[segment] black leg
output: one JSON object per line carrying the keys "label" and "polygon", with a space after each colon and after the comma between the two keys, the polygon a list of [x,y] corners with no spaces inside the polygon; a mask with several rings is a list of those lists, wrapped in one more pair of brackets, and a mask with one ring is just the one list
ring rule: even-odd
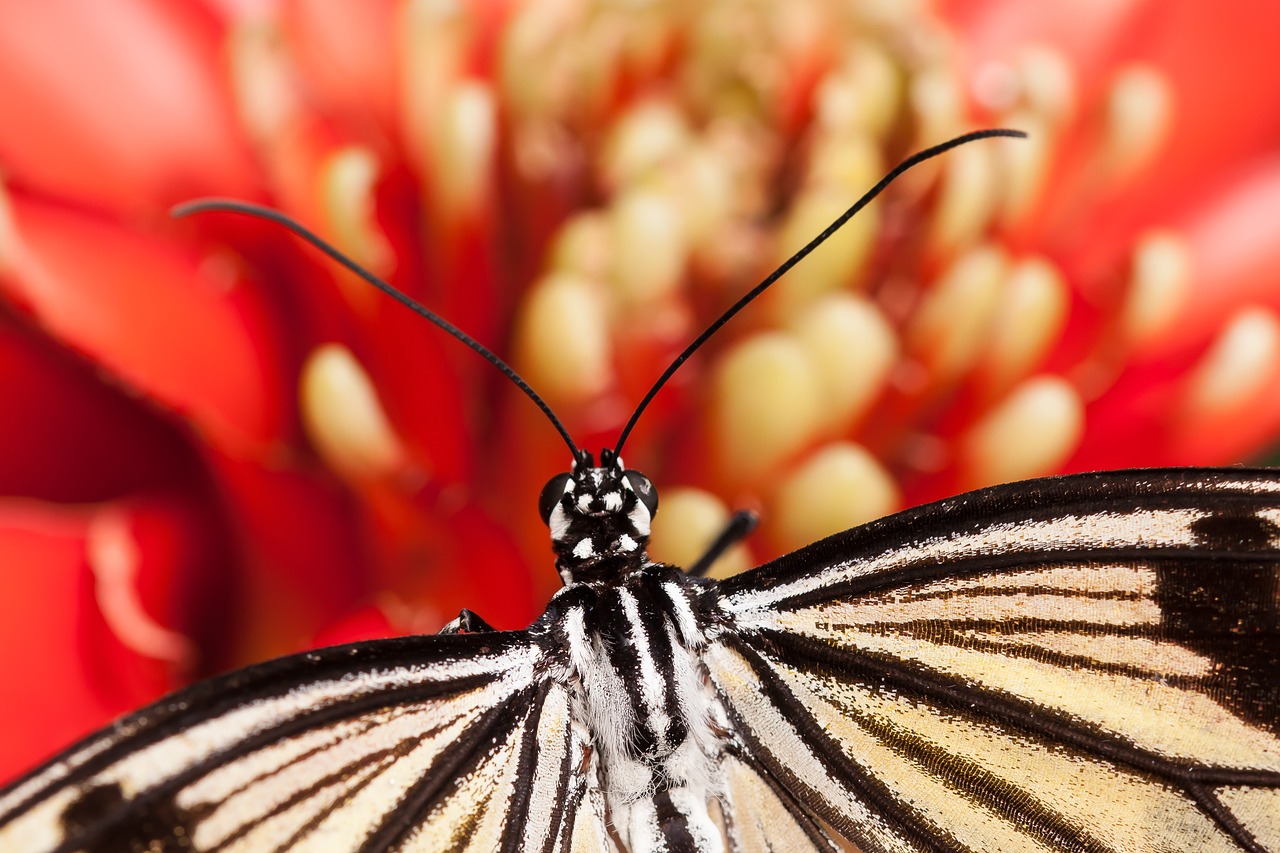
{"label": "black leg", "polygon": [[708,548],[706,552],[685,571],[689,576],[700,577],[704,575],[715,561],[728,549],[743,539],[754,530],[758,523],[759,518],[756,513],[746,510],[740,510],[735,513],[726,526]]}
{"label": "black leg", "polygon": [[438,633],[446,634],[491,632],[496,630],[475,613],[467,609],[462,609],[457,617],[442,628]]}

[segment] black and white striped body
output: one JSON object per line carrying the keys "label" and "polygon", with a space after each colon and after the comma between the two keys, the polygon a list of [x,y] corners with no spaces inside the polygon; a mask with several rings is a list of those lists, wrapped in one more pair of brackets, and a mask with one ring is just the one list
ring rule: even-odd
{"label": "black and white striped body", "polygon": [[719,850],[721,834],[708,812],[708,801],[720,791],[718,771],[727,721],[699,659],[706,640],[699,615],[702,594],[714,593],[671,566],[646,564],[624,579],[622,585],[574,584],[559,592],[548,614],[554,621],[550,628],[568,654],[577,717],[585,722],[596,747],[596,769],[612,827],[630,851]]}
{"label": "black and white striped body", "polygon": [[575,685],[574,704],[597,747],[596,768],[611,826],[630,851],[711,850],[721,848],[721,833],[708,813],[708,800],[719,792],[718,766],[727,721],[699,659],[706,642],[703,596],[714,596],[713,589],[673,567],[649,562],[644,550],[656,498],[646,478],[613,462],[605,451],[599,468],[581,460],[571,475],[553,480],[544,493],[544,508],[557,557],[557,567],[567,584],[556,596],[542,621],[560,648],[568,651],[568,675]]}

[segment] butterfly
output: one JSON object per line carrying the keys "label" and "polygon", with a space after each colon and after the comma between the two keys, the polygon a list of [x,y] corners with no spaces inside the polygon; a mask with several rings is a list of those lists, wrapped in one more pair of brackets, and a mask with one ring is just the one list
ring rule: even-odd
{"label": "butterfly", "polygon": [[[498,632],[467,610],[440,633],[333,647],[264,663],[195,685],[116,722],[0,792],[0,849],[7,851],[333,850],[668,851],[934,851],[1280,851],[1280,471],[1268,469],[1171,469],[1094,473],[997,486],[910,510],[849,530],[724,581],[704,576],[713,558],[749,532],[753,518],[743,513],[689,570],[649,561],[644,550],[659,498],[647,476],[625,466],[619,450],[644,405],[697,346],[795,262],[794,258],[720,318],[669,367],[612,447],[595,455],[579,449],[551,414],[572,454],[572,468],[549,481],[537,500],[564,584],[528,629]],[[960,144],[1010,131],[981,131],[922,152],[899,166],[824,236],[910,165]],[[259,210],[213,202],[202,209]]]}

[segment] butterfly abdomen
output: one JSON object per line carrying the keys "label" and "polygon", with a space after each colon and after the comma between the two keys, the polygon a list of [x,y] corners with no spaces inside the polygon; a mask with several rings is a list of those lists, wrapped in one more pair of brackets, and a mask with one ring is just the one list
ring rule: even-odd
{"label": "butterfly abdomen", "polygon": [[697,655],[705,643],[698,613],[703,587],[671,567],[649,564],[632,574],[619,586],[584,584],[566,588],[557,599],[556,622],[570,653],[572,677],[576,680],[580,710],[599,749],[597,770],[612,826],[630,850],[717,849],[721,835],[708,813],[707,800],[718,793],[718,761],[723,745],[716,731],[724,732],[723,715],[711,693]]}

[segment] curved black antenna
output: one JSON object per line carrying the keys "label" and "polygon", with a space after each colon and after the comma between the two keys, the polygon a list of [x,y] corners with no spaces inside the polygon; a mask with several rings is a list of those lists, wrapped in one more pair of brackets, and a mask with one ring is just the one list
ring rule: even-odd
{"label": "curved black antenna", "polygon": [[799,250],[729,308],[680,353],[645,395],[624,428],[614,448],[615,457],[621,454],[621,449],[640,416],[658,392],[689,357],[733,317],[833,234],[876,197],[901,174],[920,163],[966,143],[990,137],[1026,138],[1026,132],[1006,129],[988,129],[968,133],[921,151],[903,161],[881,179],[878,183],[805,246]]}
{"label": "curved black antenna", "polygon": [[406,295],[379,277],[365,269],[322,238],[282,212],[252,203],[232,199],[208,198],[182,203],[171,208],[170,215],[176,218],[207,212],[226,212],[246,215],[274,222],[294,233],[364,280],[417,313],[469,347],[496,367],[539,407],[562,437],[576,461],[581,454],[565,427],[546,402],[508,365],[489,349],[443,318]]}

